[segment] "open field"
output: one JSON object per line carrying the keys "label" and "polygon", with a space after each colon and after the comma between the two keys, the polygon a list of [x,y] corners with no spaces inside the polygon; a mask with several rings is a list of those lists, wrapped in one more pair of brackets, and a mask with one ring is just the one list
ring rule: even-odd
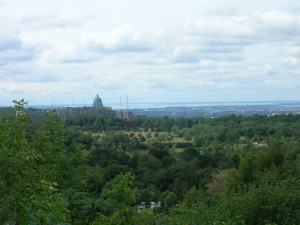
{"label": "open field", "polygon": [[[131,131],[129,132],[125,131],[121,131],[124,133],[130,136],[140,137],[143,136],[146,140],[146,141],[157,138],[163,141],[164,142],[184,143],[192,142],[190,141],[188,141],[181,137],[179,137],[175,134],[174,133],[162,132],[149,132]],[[101,137],[106,135],[106,132],[93,133],[91,132],[84,132],[90,134],[95,137],[97,137],[95,136]]]}

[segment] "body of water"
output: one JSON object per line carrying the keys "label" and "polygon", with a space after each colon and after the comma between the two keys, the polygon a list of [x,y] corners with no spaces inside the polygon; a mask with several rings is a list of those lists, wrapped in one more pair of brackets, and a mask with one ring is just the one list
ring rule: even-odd
{"label": "body of water", "polygon": [[[216,106],[232,106],[255,105],[280,105],[285,104],[289,105],[300,104],[300,101],[247,101],[243,102],[175,102],[153,103],[129,103],[128,106],[129,109],[152,109],[156,108],[179,107],[195,107]],[[67,104],[53,105],[30,105],[30,104],[26,107],[38,108],[42,109],[53,108],[76,107],[91,107],[91,105],[77,104],[73,105]],[[105,103],[106,102],[103,103],[105,107],[110,107],[115,110],[120,109],[120,105],[119,103]],[[127,104],[122,104],[121,106],[122,110],[127,108]]]}

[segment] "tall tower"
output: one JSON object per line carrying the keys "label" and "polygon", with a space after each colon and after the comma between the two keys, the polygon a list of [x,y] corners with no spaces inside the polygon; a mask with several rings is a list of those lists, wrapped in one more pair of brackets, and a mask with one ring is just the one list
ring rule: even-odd
{"label": "tall tower", "polygon": [[122,97],[120,95],[120,111],[122,111]]}
{"label": "tall tower", "polygon": [[128,111],[128,93],[127,95],[127,113]]}

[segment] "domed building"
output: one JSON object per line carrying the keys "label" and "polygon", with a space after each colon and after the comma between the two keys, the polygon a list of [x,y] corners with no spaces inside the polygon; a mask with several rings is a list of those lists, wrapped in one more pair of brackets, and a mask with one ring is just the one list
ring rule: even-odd
{"label": "domed building", "polygon": [[[85,107],[87,106],[81,107],[74,107],[57,108],[55,111],[58,117],[66,117],[82,115],[92,115],[105,116],[116,117],[116,111],[114,110],[110,107],[104,107],[102,100],[99,96],[98,94],[97,94],[93,101],[92,108],[91,106]],[[125,119],[129,116],[125,116],[130,112],[125,111],[127,112],[121,112],[122,117],[121,118]]]}
{"label": "domed building", "polygon": [[98,95],[97,93],[97,96],[94,98],[93,105],[94,108],[98,109],[103,107],[103,104],[101,99]]}

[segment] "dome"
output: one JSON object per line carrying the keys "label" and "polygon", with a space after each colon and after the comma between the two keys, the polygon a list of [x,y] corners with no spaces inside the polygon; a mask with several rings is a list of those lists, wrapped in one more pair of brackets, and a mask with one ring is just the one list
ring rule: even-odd
{"label": "dome", "polygon": [[93,105],[94,108],[98,108],[103,107],[103,104],[101,99],[98,95],[97,93],[97,96],[94,98]]}

